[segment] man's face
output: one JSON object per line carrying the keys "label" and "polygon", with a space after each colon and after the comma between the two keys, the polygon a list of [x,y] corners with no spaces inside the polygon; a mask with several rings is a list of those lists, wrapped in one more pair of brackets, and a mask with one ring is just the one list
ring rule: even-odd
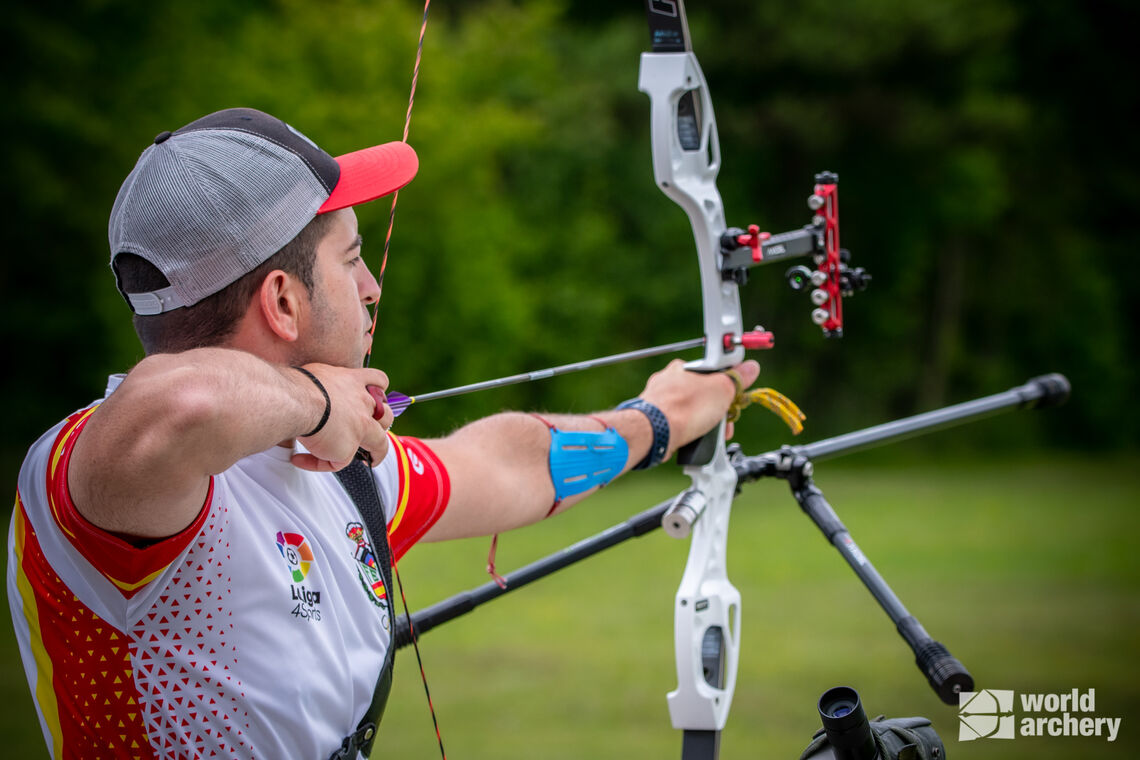
{"label": "man's face", "polygon": [[310,298],[308,320],[296,346],[295,363],[316,362],[348,367],[361,367],[371,344],[369,332],[371,320],[367,307],[378,300],[380,291],[378,283],[361,257],[361,240],[354,211],[348,208],[332,212],[332,227],[318,245],[314,267],[314,286]]}

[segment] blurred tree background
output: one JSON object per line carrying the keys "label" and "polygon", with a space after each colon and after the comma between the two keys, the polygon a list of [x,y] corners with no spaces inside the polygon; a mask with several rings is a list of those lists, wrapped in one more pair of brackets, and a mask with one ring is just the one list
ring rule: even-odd
{"label": "blurred tree background", "polygon": [[[778,348],[764,356],[764,380],[798,401],[808,414],[811,438],[1003,389],[1046,371],[1064,371],[1074,383],[1075,396],[1063,413],[1036,416],[951,443],[984,448],[1046,445],[1087,449],[1135,447],[1140,421],[1135,406],[1138,303],[1128,265],[1137,244],[1137,143],[1126,126],[1137,98],[1128,54],[1137,6],[1115,1],[932,0],[917,4],[891,0],[724,2],[690,5],[692,34],[717,107],[724,161],[720,184],[730,224],[780,231],[806,224],[813,172],[829,168],[842,176],[843,243],[875,277],[871,289],[848,303],[846,339],[822,341],[805,296],[788,291],[779,268],[756,270],[744,296],[746,320],[776,331]],[[432,10],[410,141],[421,154],[421,173],[400,197],[373,364],[389,371],[395,388],[413,393],[697,335],[700,307],[691,233],[684,215],[654,187],[649,160],[647,98],[636,90],[638,53],[648,46],[640,2],[438,2]],[[249,105],[278,114],[335,154],[400,137],[421,6],[409,1],[132,3],[92,0],[54,5],[19,4],[4,19],[6,114],[2,127],[9,251],[0,267],[7,409],[0,460],[9,494],[26,445],[41,431],[102,392],[105,374],[128,368],[142,356],[107,265],[106,219],[119,184],[154,135],[222,107]],[[430,435],[506,406],[582,411],[610,406],[638,391],[654,361],[415,408],[400,424],[402,432]],[[384,200],[357,210],[370,260],[378,266],[388,214]],[[743,425],[746,448],[771,443],[777,422]]]}
{"label": "blurred tree background", "polygon": [[[1100,485],[1108,470],[1128,474],[1140,437],[1136,404],[1139,300],[1131,288],[1140,194],[1138,143],[1127,125],[1138,98],[1131,56],[1138,6],[1118,0],[857,0],[826,4],[820,0],[689,2],[689,20],[717,111],[724,162],[720,182],[729,224],[781,231],[803,226],[814,173],[825,168],[840,173],[844,246],[875,276],[871,288],[847,303],[845,339],[821,340],[805,294],[788,291],[781,266],[755,270],[743,294],[745,319],[775,331],[778,348],[761,356],[764,382],[794,398],[808,414],[806,440],[998,391],[1045,372],[1064,371],[1075,387],[1069,406],[1046,414],[1016,415],[889,450],[893,476],[933,450],[966,460],[900,476],[894,511],[871,499],[900,545],[917,557],[944,554],[945,593],[975,594],[983,586],[1008,630],[991,658],[1026,652],[1042,681],[1063,661],[1117,704],[1135,705],[1135,691],[1118,663],[1136,629],[1135,568],[1126,539],[1133,494],[1112,493],[1112,520],[1083,522],[1071,516],[1087,482],[1051,483],[1051,464],[1077,451],[1128,452],[1095,467],[1066,469]],[[373,360],[401,391],[416,393],[698,335],[701,309],[691,230],[683,213],[654,187],[649,158],[648,99],[636,90],[638,55],[648,44],[641,2],[436,0],[430,20],[410,139],[422,158],[419,176],[400,196]],[[108,266],[106,220],[119,185],[152,137],[219,108],[251,105],[284,118],[335,155],[400,137],[422,8],[420,0],[266,0],[133,3],[87,0],[6,7],[2,27],[6,117],[0,123],[9,252],[0,263],[0,326],[8,369],[1,382],[9,404],[0,440],[0,484],[11,497],[23,452],[38,434],[102,393],[106,374],[127,369],[142,356]],[[396,430],[431,436],[503,407],[589,412],[634,396],[662,358],[412,408]],[[926,501],[923,474],[937,470],[966,485],[951,494],[964,532],[942,543],[942,528],[900,536]],[[1060,494],[1045,521],[1037,503],[985,499],[1010,451],[1055,450],[1010,476]],[[799,544],[787,543],[747,594],[787,595],[789,619],[818,591],[788,581],[803,565]],[[964,579],[959,548],[983,522],[1013,580],[984,563]],[[754,411],[738,427],[738,439],[753,453],[788,441],[778,420]],[[384,200],[358,209],[367,260],[378,267],[389,213]],[[9,713],[40,747],[12,643],[0,682],[21,700]],[[613,594],[622,628],[634,612],[668,608],[672,580],[659,605],[628,605],[629,594]],[[615,487],[674,492],[665,468]],[[869,467],[849,476],[850,493],[881,492]],[[1039,600],[1037,616],[1006,602],[1026,584]],[[808,682],[800,671],[815,644],[786,658],[790,683]],[[577,513],[543,528],[584,535]],[[777,613],[764,641],[795,647],[800,637],[771,636],[784,618]],[[767,552],[739,542],[734,557],[763,561]],[[949,603],[942,626],[975,624]],[[786,699],[746,689],[737,700],[773,699],[758,715]],[[431,585],[441,564],[433,553],[419,582]],[[875,668],[859,634],[852,657]],[[517,545],[509,541],[501,566],[517,564]],[[1104,662],[1070,661],[1070,646]],[[1035,639],[1051,636],[1053,649],[1033,648]],[[485,542],[465,565],[481,566]],[[655,691],[652,719],[664,721]],[[999,464],[974,465],[996,451]]]}

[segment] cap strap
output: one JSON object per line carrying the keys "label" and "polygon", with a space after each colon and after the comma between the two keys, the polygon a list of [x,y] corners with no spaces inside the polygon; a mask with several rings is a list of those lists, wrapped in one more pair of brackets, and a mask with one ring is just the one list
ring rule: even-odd
{"label": "cap strap", "polygon": [[125,294],[134,314],[145,316],[155,315],[184,306],[184,301],[175,293],[173,285],[153,292]]}

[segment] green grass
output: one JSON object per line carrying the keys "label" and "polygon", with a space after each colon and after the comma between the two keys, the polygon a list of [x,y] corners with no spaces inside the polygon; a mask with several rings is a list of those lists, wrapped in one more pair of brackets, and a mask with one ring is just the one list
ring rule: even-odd
{"label": "green grass", "polygon": [[[737,500],[730,536],[730,576],[743,594],[742,656],[735,700],[722,743],[723,758],[796,758],[818,725],[814,703],[827,687],[847,683],[859,689],[870,712],[932,717],[951,758],[1133,758],[1140,749],[1140,691],[1133,664],[1140,641],[1140,563],[1136,535],[1140,482],[1135,458],[1096,463],[1054,455],[1011,463],[929,462],[920,466],[868,466],[862,457],[822,463],[816,480],[871,560],[921,622],[972,670],[979,686],[1041,692],[1096,688],[1098,713],[1123,719],[1118,741],[1054,738],[958,743],[957,711],[936,699],[883,612],[778,482],[758,483]],[[670,728],[664,694],[675,686],[671,608],[688,546],[657,531],[426,634],[422,643],[428,676],[450,756],[469,758],[573,758],[678,757],[680,736]],[[516,567],[608,525],[679,490],[683,479],[628,478],[597,497],[596,503],[500,541],[500,569]],[[401,566],[414,609],[481,582],[486,543],[480,541],[418,548]],[[412,652],[403,651],[384,727],[384,747],[398,757],[430,757],[438,753]]]}
{"label": "green grass", "polygon": [[[858,688],[870,714],[930,716],[945,741],[950,758],[1125,758],[1140,752],[1140,689],[1133,660],[1140,646],[1140,557],[1135,510],[1140,504],[1140,458],[1123,456],[1107,461],[1053,454],[1027,459],[975,462],[929,460],[904,467],[864,455],[819,464],[817,481],[854,536],[909,609],[971,669],[980,686],[1040,692],[1096,688],[1098,714],[1123,718],[1119,740],[1051,738],[957,742],[957,710],[939,703],[913,664],[913,657],[879,608],[778,482],[749,485],[734,510],[729,551],[730,576],[743,594],[742,656],[735,700],[722,743],[722,758],[796,758],[818,725],[814,702],[827,687],[844,683]],[[614,549],[425,634],[421,646],[448,753],[455,758],[666,758],[679,756],[680,735],[670,727],[664,694],[675,686],[671,608],[688,547],[659,531]],[[617,483],[581,508],[500,540],[499,567],[504,572],[596,532],[677,492],[686,481],[668,467]],[[413,610],[485,581],[486,540],[417,547],[400,567]],[[404,649],[398,658],[395,689],[385,718],[377,757],[438,757],[413,652]],[[43,750],[9,627],[2,638],[5,756],[35,756]]]}

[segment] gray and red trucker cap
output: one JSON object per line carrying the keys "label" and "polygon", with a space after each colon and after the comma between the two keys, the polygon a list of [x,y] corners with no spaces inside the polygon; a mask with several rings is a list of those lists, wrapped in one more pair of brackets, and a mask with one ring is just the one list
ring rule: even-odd
{"label": "gray and red trucker cap", "polygon": [[252,108],[233,108],[209,114],[173,132],[162,132],[144,151],[120,189],[111,212],[108,231],[112,263],[120,253],[134,253],[160,269],[170,286],[147,293],[123,293],[135,314],[151,315],[194,304],[249,273],[293,239],[316,215],[364,203],[399,190],[415,176],[419,161],[413,149],[404,142],[390,142],[334,158],[284,121]]}

